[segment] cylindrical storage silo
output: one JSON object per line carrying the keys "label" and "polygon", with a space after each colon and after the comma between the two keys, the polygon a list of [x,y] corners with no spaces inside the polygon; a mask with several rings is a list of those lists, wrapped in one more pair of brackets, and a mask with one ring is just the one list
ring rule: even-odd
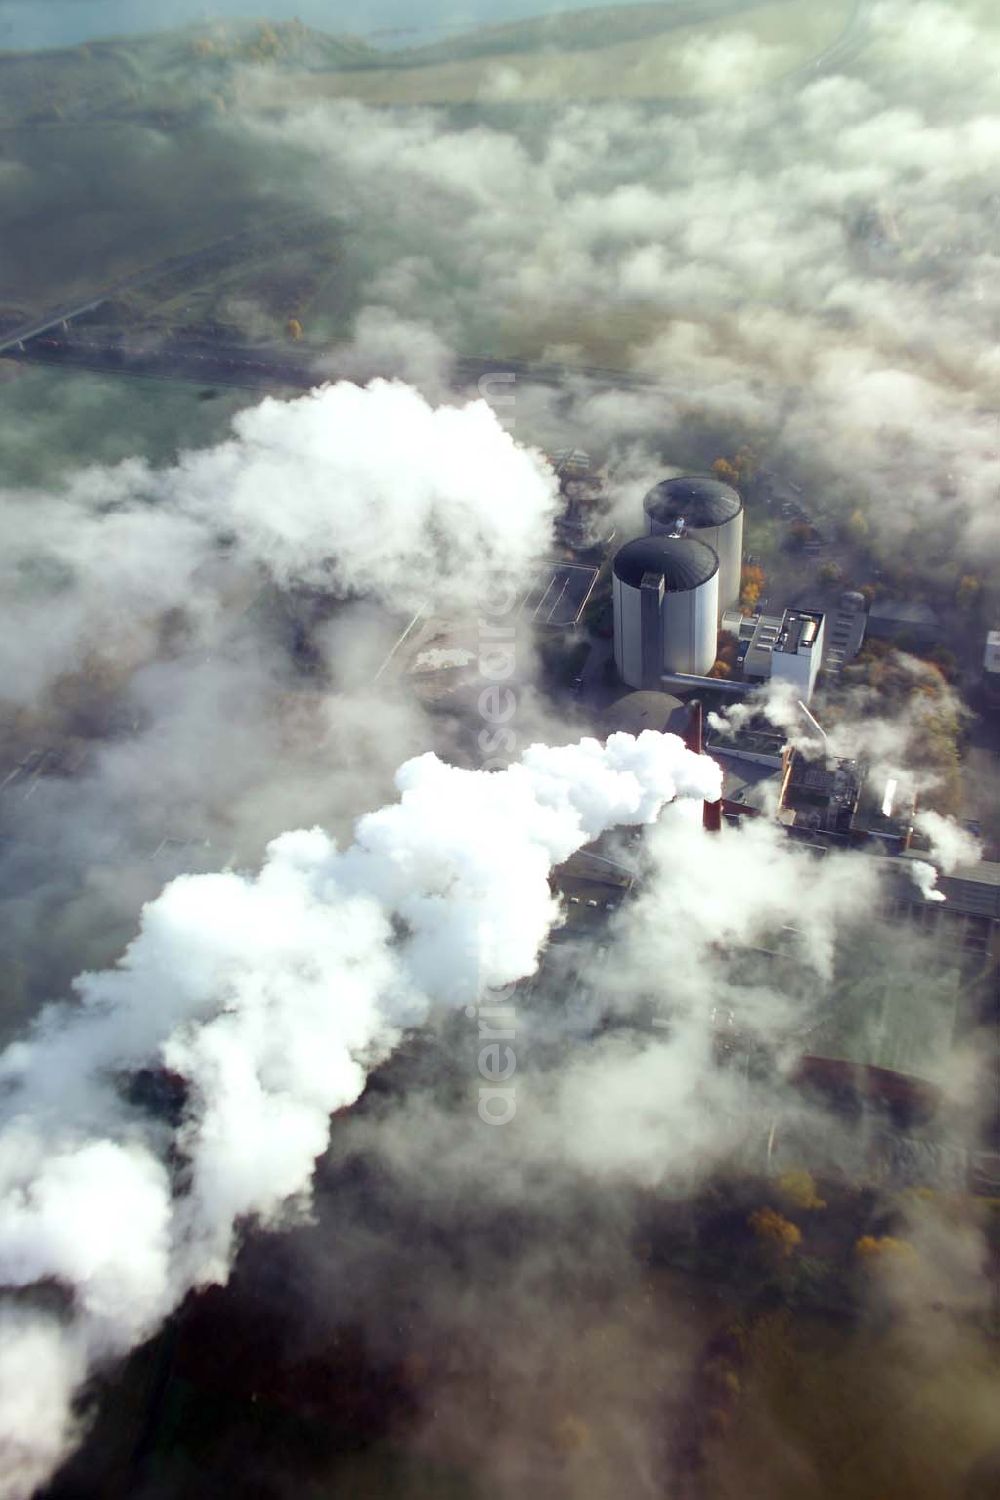
{"label": "cylindrical storage silo", "polygon": [[615,661],[621,678],[631,687],[645,689],[658,687],[663,672],[702,675],[710,670],[716,658],[717,638],[719,561],[712,548],[694,538],[659,536],[641,537],[623,546],[615,556],[613,569],[614,638]]}
{"label": "cylindrical storage silo", "polygon": [[662,481],[647,494],[644,501],[647,533],[651,535],[675,533],[683,522],[683,532],[711,546],[719,558],[719,613],[738,604],[741,582],[743,543],[743,507],[741,498],[735,489],[713,478],[700,476],[682,476]]}

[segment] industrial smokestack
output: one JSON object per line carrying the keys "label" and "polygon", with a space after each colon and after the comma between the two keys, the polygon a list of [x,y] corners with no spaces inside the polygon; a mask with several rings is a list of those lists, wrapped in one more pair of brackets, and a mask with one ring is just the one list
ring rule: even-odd
{"label": "industrial smokestack", "polygon": [[700,699],[693,699],[689,705],[689,719],[687,732],[685,736],[685,743],[692,753],[699,755],[703,753],[703,706]]}
{"label": "industrial smokestack", "polygon": [[[704,755],[704,718],[703,705],[700,699],[694,699],[689,705],[690,714],[685,740],[687,747],[694,755]],[[703,805],[703,826],[707,832],[721,832],[723,808],[721,798],[714,801],[706,800]]]}
{"label": "industrial smokestack", "polygon": [[706,800],[703,805],[703,827],[708,832],[716,833],[721,831],[723,807],[722,800],[718,799],[714,802]]}

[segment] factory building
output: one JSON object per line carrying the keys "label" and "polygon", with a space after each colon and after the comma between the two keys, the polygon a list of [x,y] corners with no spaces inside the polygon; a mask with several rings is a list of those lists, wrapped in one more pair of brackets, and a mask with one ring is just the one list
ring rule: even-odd
{"label": "factory building", "polygon": [[648,535],[629,542],[618,551],[613,562],[614,652],[617,669],[624,682],[635,689],[658,689],[663,673],[707,674],[716,660],[719,574],[719,559],[711,547],[689,536]]}
{"label": "factory building", "polygon": [[819,844],[849,844],[881,849],[885,855],[900,855],[910,846],[916,801],[912,789],[894,779],[884,780],[872,776],[864,765],[850,759],[811,759],[794,750],[787,761],[780,792],[778,818],[791,835]]}
{"label": "factory building", "polygon": [[647,534],[652,535],[685,535],[701,541],[712,548],[719,560],[719,614],[738,603],[741,585],[744,516],[742,499],[735,489],[715,479],[701,476],[684,476],[663,480],[646,495],[644,502]]}
{"label": "factory building", "polygon": [[824,616],[821,612],[787,609],[779,615],[760,615],[749,621],[727,617],[722,628],[735,625],[735,633],[745,634],[753,628],[743,660],[743,676],[749,681],[771,681],[788,683],[802,702],[808,703],[812,696],[822,660],[824,635]]}
{"label": "factory building", "polygon": [[941,639],[941,622],[935,611],[927,605],[918,601],[882,599],[874,601],[869,608],[867,622],[867,632],[869,636],[902,644],[910,644],[925,648],[932,646]]}

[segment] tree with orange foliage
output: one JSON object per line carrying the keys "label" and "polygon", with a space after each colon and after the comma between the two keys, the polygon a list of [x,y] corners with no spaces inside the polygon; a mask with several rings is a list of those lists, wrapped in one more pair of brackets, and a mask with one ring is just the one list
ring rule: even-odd
{"label": "tree with orange foliage", "polygon": [[713,473],[726,484],[737,485],[748,482],[753,477],[757,464],[757,454],[749,444],[744,444],[730,457],[721,457],[715,460],[711,466]]}
{"label": "tree with orange foliage", "polygon": [[801,1232],[796,1225],[772,1208],[764,1207],[753,1212],[747,1221],[759,1241],[773,1249],[782,1257],[788,1257],[801,1242],[802,1237]]}
{"label": "tree with orange foliage", "polygon": [[916,1257],[916,1252],[910,1243],[891,1236],[878,1237],[866,1235],[856,1241],[855,1250],[859,1257],[870,1263],[889,1260],[904,1261],[913,1261]]}
{"label": "tree with orange foliage", "polygon": [[717,652],[719,659],[727,663],[731,666],[735,664],[738,653],[738,639],[732,632],[725,630],[720,630],[718,638]]}
{"label": "tree with orange foliage", "polygon": [[751,480],[757,470],[758,457],[756,452],[750,444],[744,444],[738,449],[734,462],[740,479],[745,482]]}
{"label": "tree with orange foliage", "polygon": [[708,676],[723,679],[729,679],[733,674],[736,667],[738,652],[738,640],[730,631],[720,631],[718,638],[717,653],[717,658]]}
{"label": "tree with orange foliage", "polygon": [[764,571],[759,565],[753,564],[743,565],[741,577],[740,602],[741,609],[744,614],[751,614],[760,599],[766,579]]}
{"label": "tree with orange foliage", "polygon": [[303,326],[297,317],[292,316],[287,320],[286,327],[286,332],[289,338],[294,342],[302,341],[304,334]]}
{"label": "tree with orange foliage", "polygon": [[713,473],[723,482],[734,486],[739,478],[739,474],[734,464],[727,459],[721,457],[713,462],[711,466]]}
{"label": "tree with orange foliage", "polygon": [[847,519],[846,526],[846,532],[849,540],[858,545],[867,541],[870,535],[870,528],[869,523],[864,513],[860,508],[856,508]]}
{"label": "tree with orange foliage", "polygon": [[783,1196],[796,1207],[808,1211],[816,1211],[826,1207],[826,1202],[818,1195],[812,1174],[802,1168],[788,1170],[779,1177],[778,1186]]}

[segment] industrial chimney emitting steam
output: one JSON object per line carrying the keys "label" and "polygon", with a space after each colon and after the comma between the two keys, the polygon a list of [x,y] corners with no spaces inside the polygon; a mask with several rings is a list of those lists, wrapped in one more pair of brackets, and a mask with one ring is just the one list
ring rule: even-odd
{"label": "industrial chimney emitting steam", "polygon": [[[684,737],[687,748],[697,755],[704,755],[704,721],[703,706],[700,700],[696,699],[690,705],[687,731]],[[705,800],[703,804],[703,827],[706,832],[719,833],[722,827],[723,801],[721,797],[713,801]]]}

